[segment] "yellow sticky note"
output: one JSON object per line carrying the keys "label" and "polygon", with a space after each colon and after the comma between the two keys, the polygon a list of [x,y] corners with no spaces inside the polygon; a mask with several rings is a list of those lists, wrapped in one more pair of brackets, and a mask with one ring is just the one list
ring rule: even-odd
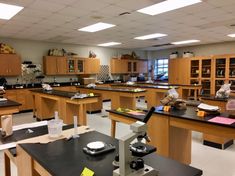
{"label": "yellow sticky note", "polygon": [[95,173],[91,170],[85,167],[80,176],[93,176],[94,174]]}
{"label": "yellow sticky note", "polygon": [[91,93],[88,95],[93,96],[94,96],[94,93]]}

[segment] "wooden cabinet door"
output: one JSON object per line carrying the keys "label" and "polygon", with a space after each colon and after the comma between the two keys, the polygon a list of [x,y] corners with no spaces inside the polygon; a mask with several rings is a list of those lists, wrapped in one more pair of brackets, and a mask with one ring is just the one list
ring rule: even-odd
{"label": "wooden cabinet door", "polygon": [[179,80],[177,79],[179,79],[178,76],[179,72],[178,59],[169,59],[168,71],[169,83],[173,84],[177,84]]}
{"label": "wooden cabinet door", "polygon": [[21,61],[19,56],[15,54],[0,54],[0,65],[1,67],[0,72],[0,76],[16,76],[21,74]]}
{"label": "wooden cabinet door", "polygon": [[10,56],[9,54],[7,58],[8,64],[8,75],[10,76],[14,76],[21,75],[21,60],[19,56],[10,54]]}
{"label": "wooden cabinet door", "polygon": [[17,95],[16,90],[6,90],[6,92],[5,97],[11,100],[16,101],[17,101]]}
{"label": "wooden cabinet door", "polygon": [[66,62],[67,64],[66,59],[66,57],[57,57],[56,60],[57,74],[63,75],[67,73]]}
{"label": "wooden cabinet door", "polygon": [[148,73],[148,61],[138,61],[137,64],[137,72],[140,73]]}
{"label": "wooden cabinet door", "polygon": [[138,73],[137,66],[137,61],[133,61],[132,64],[132,73]]}
{"label": "wooden cabinet door", "polygon": [[8,61],[6,57],[3,57],[3,55],[0,55],[0,67],[1,65],[0,72],[0,76],[3,76],[8,75]]}
{"label": "wooden cabinet door", "polygon": [[76,74],[76,59],[72,58],[68,59],[67,60],[67,65],[66,63],[67,67],[67,73],[70,74]]}
{"label": "wooden cabinet door", "polygon": [[94,59],[88,58],[84,60],[85,69],[84,69],[86,74],[98,74],[100,71],[100,59]]}
{"label": "wooden cabinet door", "polygon": [[127,65],[128,67],[127,60],[121,59],[111,59],[110,63],[111,71],[112,74],[115,74],[128,73],[127,71],[128,71]]}
{"label": "wooden cabinet door", "polygon": [[84,68],[85,66],[84,67],[85,63],[84,65],[84,59],[77,59],[76,62],[76,73],[81,74],[85,72],[87,70],[85,69],[89,69],[89,66],[88,68]]}
{"label": "wooden cabinet door", "polygon": [[57,73],[57,57],[53,56],[45,56],[43,59],[44,69],[44,73],[47,75],[56,75]]}
{"label": "wooden cabinet door", "polygon": [[179,74],[178,75],[178,79],[177,77],[179,84],[190,84],[190,60],[188,58],[184,58],[182,59],[178,59],[177,65],[176,66],[178,70],[177,70]]}
{"label": "wooden cabinet door", "polygon": [[132,61],[127,61],[127,73],[132,73]]}

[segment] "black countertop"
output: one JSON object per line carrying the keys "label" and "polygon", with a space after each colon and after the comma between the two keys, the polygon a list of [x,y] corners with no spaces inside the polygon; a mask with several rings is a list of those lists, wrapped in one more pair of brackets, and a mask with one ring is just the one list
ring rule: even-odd
{"label": "black countertop", "polygon": [[[131,87],[145,88],[160,89],[164,89],[168,90],[172,88],[173,88],[173,86],[161,85],[148,85],[134,84],[133,85],[118,83],[120,84],[111,84],[111,86],[116,86]],[[174,86],[174,88],[178,89],[178,86]]]}
{"label": "black countertop", "polygon": [[[36,90],[30,90],[33,92],[37,93],[41,93],[49,95],[57,96],[61,97],[70,98],[73,96],[74,96],[75,92],[62,91],[58,90],[54,90],[46,91],[42,89],[38,89]],[[88,96],[84,98],[87,98],[100,97],[97,95],[93,95],[95,96]]]}
{"label": "black countertop", "polygon": [[[204,118],[198,117],[197,114],[196,109],[197,111],[197,107],[187,106],[187,109],[185,110],[179,110],[173,109],[169,112],[166,112],[162,111],[162,107],[160,105],[158,108],[157,106],[154,113],[157,114],[163,115],[170,116],[182,119],[189,120],[198,121],[198,122],[211,124],[225,127],[234,128],[235,130],[235,123],[234,123],[230,125],[217,123],[208,121],[216,116],[228,117],[230,115],[226,113],[222,113],[219,115],[209,115]],[[142,120],[144,117],[144,115],[134,115],[124,112],[120,112],[116,110],[106,110],[109,112],[113,113],[138,120]]]}
{"label": "black countertop", "polygon": [[[218,101],[220,101],[227,102],[229,98],[217,98],[214,96],[202,96],[201,99],[204,100]],[[235,98],[234,96],[233,98]],[[232,98],[232,97],[231,96],[231,98]]]}
{"label": "black countertop", "polygon": [[0,101],[0,108],[3,107],[7,107],[18,106],[23,105],[19,103],[11,100],[7,100],[5,101]]}
{"label": "black countertop", "polygon": [[114,113],[119,115],[123,115],[123,116],[135,119],[140,121],[144,121],[142,120],[145,118],[146,112],[142,112],[145,114],[141,115],[134,115],[127,112],[122,112],[115,110],[105,110],[108,112]]}
{"label": "black countertop", "polygon": [[[29,89],[38,88],[42,88],[42,84],[40,83],[36,83],[34,84],[24,84],[16,85],[18,84],[7,85],[5,86],[6,90],[23,89]],[[72,82],[73,83],[69,82],[65,82],[53,83],[46,83],[45,81],[45,84],[48,84],[52,87],[58,87],[73,86],[77,86],[78,83]],[[17,88],[17,87],[21,86],[23,87],[21,88]]]}
{"label": "black countertop", "polygon": [[[115,168],[112,164],[115,156],[118,152],[118,140],[105,135],[95,131],[79,135],[81,138],[73,139],[68,141],[64,140],[59,140],[51,143],[45,144],[20,144],[20,146],[36,160],[43,167],[51,174],[57,176],[62,176],[66,175],[69,176],[80,175],[85,166],[86,167],[94,171],[96,176],[112,176],[112,173]],[[144,157],[145,163],[153,167],[159,171],[159,176],[198,176],[202,175],[202,171],[193,167],[185,165],[173,160],[164,157],[160,157],[154,153]],[[101,141],[112,144],[116,146],[116,150],[115,151],[97,156],[90,156],[84,153],[82,149],[86,146],[86,144],[94,141]]]}
{"label": "black countertop", "polygon": [[135,91],[135,89],[125,88],[118,88],[104,87],[99,87],[89,88],[85,86],[77,86],[77,88],[89,89],[90,90],[95,90],[108,91],[119,92],[132,93],[146,92],[146,90],[140,90],[136,92]]}
{"label": "black countertop", "polygon": [[[12,142],[16,142],[22,140],[30,138],[35,137],[42,135],[48,134],[48,129],[47,125],[43,126],[35,127],[31,128],[27,128],[19,130],[14,131],[12,135],[5,138],[3,138],[0,134],[0,140],[3,144]],[[67,126],[63,126],[63,130],[65,130],[73,127],[73,125],[65,125]],[[33,131],[34,132],[30,133],[28,131],[29,129]]]}
{"label": "black countertop", "polygon": [[208,121],[216,116],[228,117],[230,115],[226,113],[222,113],[219,115],[209,115],[203,118],[197,116],[197,107],[192,107],[188,106],[186,110],[178,110],[174,109],[169,112],[165,112],[161,110],[158,110],[162,108],[156,107],[155,114],[159,114],[163,115],[170,116],[182,119],[189,120],[198,121],[204,123],[212,124],[216,125],[221,126],[232,128],[234,128],[235,130],[235,123],[234,123],[230,125],[217,123]]}

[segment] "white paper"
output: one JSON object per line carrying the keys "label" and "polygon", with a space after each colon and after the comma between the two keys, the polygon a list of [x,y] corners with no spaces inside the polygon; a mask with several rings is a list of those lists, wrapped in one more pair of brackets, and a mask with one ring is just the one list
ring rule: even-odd
{"label": "white paper", "polygon": [[7,99],[5,98],[0,98],[0,102],[3,101],[7,101]]}
{"label": "white paper", "polygon": [[198,104],[198,108],[205,110],[215,111],[219,110],[219,107],[218,106],[214,106],[202,103],[199,105]]}

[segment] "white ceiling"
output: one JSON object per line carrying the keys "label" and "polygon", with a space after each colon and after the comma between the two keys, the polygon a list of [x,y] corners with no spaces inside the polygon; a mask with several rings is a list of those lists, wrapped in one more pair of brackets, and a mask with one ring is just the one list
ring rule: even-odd
{"label": "white ceiling", "polygon": [[[235,33],[235,26],[231,28],[230,24],[235,24],[235,0],[205,0],[201,3],[169,12],[154,16],[147,15],[136,12],[138,9],[163,1],[161,0],[9,0],[0,0],[0,2],[4,2],[9,4],[20,5],[25,7],[21,12],[8,21],[4,20],[0,20],[0,36],[5,37],[25,39],[64,43],[87,45],[95,45],[112,41],[124,43],[116,47],[127,48],[158,49],[174,47],[172,46],[153,48],[152,45],[159,45],[172,42],[191,39],[196,39],[201,40],[201,44],[214,43],[218,42],[231,41],[235,39],[227,37],[227,34]],[[97,22],[104,22],[118,25],[115,27],[94,33],[89,33],[78,31],[77,29],[90,25]],[[134,40],[133,38],[139,36],[146,35],[153,33],[164,33],[169,36],[156,40]],[[130,15],[118,16],[122,12],[130,12]]]}

